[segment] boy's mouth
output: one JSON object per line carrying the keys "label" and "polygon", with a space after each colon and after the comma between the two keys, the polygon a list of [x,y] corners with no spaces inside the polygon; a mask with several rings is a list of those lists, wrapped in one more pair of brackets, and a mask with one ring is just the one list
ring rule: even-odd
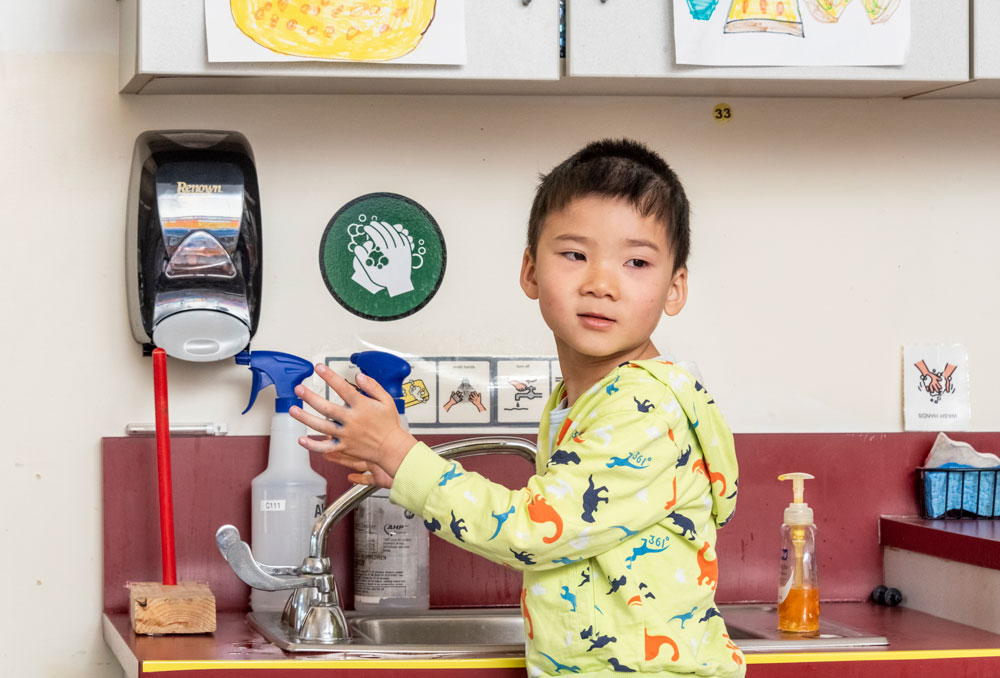
{"label": "boy's mouth", "polygon": [[615,320],[599,314],[587,313],[582,313],[577,315],[585,327],[597,329],[603,329],[612,326],[615,322]]}

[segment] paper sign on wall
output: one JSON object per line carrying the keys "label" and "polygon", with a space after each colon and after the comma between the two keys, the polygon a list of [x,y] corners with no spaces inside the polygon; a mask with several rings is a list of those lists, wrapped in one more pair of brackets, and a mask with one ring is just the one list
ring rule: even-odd
{"label": "paper sign on wall", "polygon": [[962,344],[941,344],[937,345],[909,345],[904,347],[903,363],[904,377],[904,407],[905,429],[917,431],[968,430],[971,420],[971,413],[967,350]]}
{"label": "paper sign on wall", "polygon": [[464,0],[383,0],[377,3],[356,1],[291,2],[284,0],[204,0],[208,62],[267,62],[307,60],[462,65],[466,60]]}
{"label": "paper sign on wall", "polygon": [[729,0],[674,0],[673,11],[676,63],[715,66],[850,66],[904,65],[910,41],[910,0]]}
{"label": "paper sign on wall", "polygon": [[[453,430],[471,430],[497,432],[513,431],[519,432],[536,430],[548,398],[563,378],[556,357],[495,357],[407,356],[412,371],[402,385],[405,411],[410,429],[438,432]],[[355,383],[358,369],[346,355],[322,357],[322,362],[342,376],[350,383]],[[333,402],[341,402],[338,396],[321,380],[316,379],[312,387]]]}

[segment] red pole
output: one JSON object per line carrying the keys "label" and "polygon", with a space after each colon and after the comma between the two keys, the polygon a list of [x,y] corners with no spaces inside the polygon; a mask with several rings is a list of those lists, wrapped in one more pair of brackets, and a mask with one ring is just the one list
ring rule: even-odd
{"label": "red pole", "polygon": [[160,517],[162,573],[164,585],[176,585],[176,580],[172,494],[168,399],[167,393],[166,354],[162,348],[155,348],[153,352],[155,416]]}

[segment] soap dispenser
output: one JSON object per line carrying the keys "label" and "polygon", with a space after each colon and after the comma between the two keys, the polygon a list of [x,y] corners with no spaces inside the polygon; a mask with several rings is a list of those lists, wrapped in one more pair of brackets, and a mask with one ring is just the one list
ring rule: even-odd
{"label": "soap dispenser", "polygon": [[789,473],[778,476],[779,480],[793,480],[793,500],[784,511],[784,519],[781,528],[781,562],[778,601],[778,631],[813,635],[819,633],[819,602],[818,573],[815,548],[816,542],[816,529],[813,519],[813,511],[804,501],[804,480],[815,477],[807,473]]}
{"label": "soap dispenser", "polygon": [[253,154],[247,139],[237,132],[198,130],[146,131],[136,139],[132,160],[126,224],[126,290],[132,336],[148,356],[156,346],[164,349],[171,357],[194,362],[209,362],[229,358],[247,347],[256,330],[259,321],[262,278],[262,240],[260,198]]}
{"label": "soap dispenser", "polygon": [[[429,558],[429,535],[421,517],[390,502],[390,489],[382,488],[363,501],[355,511],[355,530],[354,605],[356,610],[387,608],[414,610],[426,610],[429,606],[428,562]],[[365,375],[374,379],[393,397],[402,426],[408,429],[402,386],[411,369],[408,362],[392,354],[379,351],[366,351],[353,354],[350,359]]]}

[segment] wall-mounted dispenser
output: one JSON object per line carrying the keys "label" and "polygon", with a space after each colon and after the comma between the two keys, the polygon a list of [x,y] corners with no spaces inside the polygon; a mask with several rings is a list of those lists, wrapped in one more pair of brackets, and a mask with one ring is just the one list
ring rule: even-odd
{"label": "wall-mounted dispenser", "polygon": [[200,362],[226,359],[246,348],[257,327],[260,311],[261,280],[261,222],[258,184],[251,148],[244,135],[229,131],[191,131],[145,131],[136,141],[131,168],[126,229],[126,276],[130,324],[133,336],[147,354],[155,347],[162,347],[171,357]]}

